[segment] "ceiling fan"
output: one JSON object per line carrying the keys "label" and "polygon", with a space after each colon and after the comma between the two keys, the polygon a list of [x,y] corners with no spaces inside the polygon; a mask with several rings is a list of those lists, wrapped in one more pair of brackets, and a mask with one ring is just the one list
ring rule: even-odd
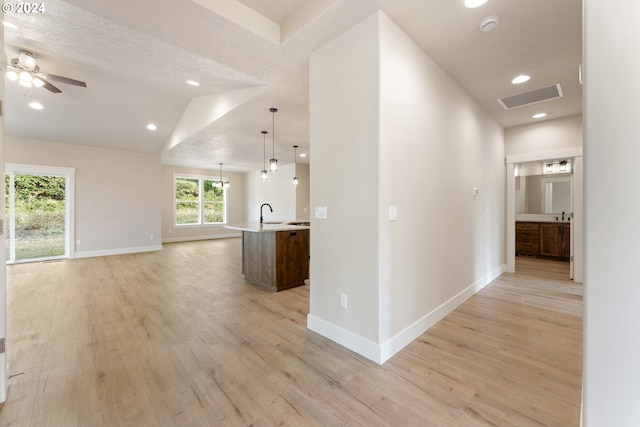
{"label": "ceiling fan", "polygon": [[69,78],[47,73],[40,72],[40,67],[36,64],[35,55],[28,51],[20,50],[18,58],[12,58],[10,68],[7,72],[7,77],[13,81],[18,81],[19,84],[27,88],[36,87],[43,87],[53,93],[61,93],[61,90],[46,80],[50,80],[82,87],[87,87],[85,82],[80,81]]}

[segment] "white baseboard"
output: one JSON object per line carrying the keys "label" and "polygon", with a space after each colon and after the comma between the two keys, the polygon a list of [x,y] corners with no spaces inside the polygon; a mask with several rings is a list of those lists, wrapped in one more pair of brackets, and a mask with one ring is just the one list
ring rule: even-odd
{"label": "white baseboard", "polygon": [[307,327],[308,329],[328,338],[337,343],[379,364],[383,363],[379,360],[380,352],[379,346],[373,342],[342,328],[310,314],[307,314]]}
{"label": "white baseboard", "polygon": [[91,251],[85,251],[75,252],[74,258],[85,258],[116,255],[135,253],[146,252],[158,251],[162,250],[162,245],[154,245],[152,246],[135,247],[125,248],[120,248],[103,250]]}
{"label": "white baseboard", "polygon": [[241,232],[237,232],[235,233],[220,234],[208,235],[190,236],[184,237],[176,237],[162,238],[162,243],[170,243],[191,241],[206,240],[216,239],[233,238],[242,236]]}
{"label": "white baseboard", "polygon": [[501,275],[504,271],[504,266],[501,265],[490,272],[456,295],[397,334],[392,338],[383,343],[380,347],[380,357],[382,364],[417,338],[454,310],[472,296]]}
{"label": "white baseboard", "polygon": [[358,335],[310,314],[307,317],[307,328],[322,335],[376,363],[382,364],[417,338],[476,293],[501,275],[505,270],[506,265],[501,265],[453,297],[400,332],[390,339],[379,345]]}

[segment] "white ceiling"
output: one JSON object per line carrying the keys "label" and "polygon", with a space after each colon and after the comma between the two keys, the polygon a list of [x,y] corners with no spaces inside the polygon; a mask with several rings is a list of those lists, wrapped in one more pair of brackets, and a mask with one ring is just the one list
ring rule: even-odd
{"label": "white ceiling", "polygon": [[[581,0],[490,0],[478,9],[466,9],[462,0],[142,0],[46,0],[44,14],[5,14],[5,20],[18,28],[5,27],[5,48],[7,59],[16,57],[20,49],[32,50],[42,71],[87,82],[87,88],[52,82],[64,92],[56,94],[35,87],[30,95],[19,85],[6,79],[5,132],[13,136],[162,154],[163,163],[216,169],[222,161],[226,170],[246,171],[262,169],[263,153],[261,129],[269,131],[266,157],[270,157],[272,118],[269,107],[277,107],[275,145],[276,156],[283,163],[293,163],[293,144],[304,154],[309,150],[308,54],[378,10],[382,10],[505,127],[533,123],[532,114],[544,110],[550,119],[581,113],[583,107],[577,69],[581,61]],[[557,83],[562,84],[564,98],[505,111],[495,99]],[[191,113],[184,113],[192,101],[215,99],[216,114],[195,126],[185,126]],[[477,29],[481,18],[498,14],[502,20],[496,29],[485,34]],[[509,81],[520,72],[533,76],[524,85],[514,86]],[[31,99],[41,101],[45,109],[37,112],[26,105]],[[265,32],[280,28],[280,43],[274,43]],[[241,102],[229,103],[231,94],[252,93]],[[190,78],[202,84],[195,88],[184,83]],[[145,126],[153,121],[159,128],[153,133]]]}

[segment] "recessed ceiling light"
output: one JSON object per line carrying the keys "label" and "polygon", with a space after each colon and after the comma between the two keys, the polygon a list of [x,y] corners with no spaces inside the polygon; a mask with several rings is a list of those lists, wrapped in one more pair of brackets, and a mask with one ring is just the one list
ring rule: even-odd
{"label": "recessed ceiling light", "polygon": [[547,116],[547,114],[545,113],[537,113],[532,116],[532,118],[537,119],[543,118]]}
{"label": "recessed ceiling light", "polygon": [[157,128],[158,127],[154,124],[152,123],[147,125],[147,129],[151,131],[155,131]]}
{"label": "recessed ceiling light", "polygon": [[41,110],[44,108],[42,104],[36,101],[33,101],[29,103],[29,106],[33,109],[37,110]]}
{"label": "recessed ceiling light", "polygon": [[197,81],[191,80],[187,80],[186,83],[192,86],[200,86],[200,85]]}
{"label": "recessed ceiling light", "polygon": [[487,2],[487,0],[465,0],[464,3],[467,8],[475,8],[481,6]]}
{"label": "recessed ceiling light", "polygon": [[530,76],[526,75],[519,75],[512,79],[511,83],[514,84],[521,84],[530,80]]}

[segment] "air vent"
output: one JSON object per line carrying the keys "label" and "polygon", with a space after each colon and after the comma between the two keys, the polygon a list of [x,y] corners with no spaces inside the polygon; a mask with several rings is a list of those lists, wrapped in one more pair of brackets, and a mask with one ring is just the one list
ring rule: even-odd
{"label": "air vent", "polygon": [[507,110],[519,107],[538,103],[557,98],[561,98],[563,94],[560,84],[556,84],[516,95],[500,98],[497,100],[503,108]]}

